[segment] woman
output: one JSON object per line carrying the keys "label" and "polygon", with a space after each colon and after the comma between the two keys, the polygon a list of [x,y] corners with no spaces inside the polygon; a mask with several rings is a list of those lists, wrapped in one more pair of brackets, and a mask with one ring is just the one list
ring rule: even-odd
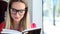
{"label": "woman", "polygon": [[[9,3],[8,7],[6,20],[6,25],[5,23],[6,27],[4,28],[9,29],[16,30],[21,32],[22,31],[26,29],[28,28],[26,27],[30,28],[31,27],[29,21],[30,23],[29,17],[26,16],[29,16],[28,11],[28,5],[22,0],[11,0]],[[27,22],[27,20],[28,20],[28,21]]]}
{"label": "woman", "polygon": [[28,6],[27,5],[24,1],[20,0],[11,0],[9,3],[7,14],[6,27],[7,28],[11,28],[9,29],[21,31],[25,29],[26,29],[26,18],[28,10]]}

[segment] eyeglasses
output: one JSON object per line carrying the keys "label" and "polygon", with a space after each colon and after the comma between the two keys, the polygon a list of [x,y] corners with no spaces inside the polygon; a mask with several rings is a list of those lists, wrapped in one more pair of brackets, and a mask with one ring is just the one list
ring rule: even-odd
{"label": "eyeglasses", "polygon": [[18,14],[23,14],[25,11],[25,9],[18,10],[14,8],[11,8],[11,13],[16,14],[17,14],[18,11]]}

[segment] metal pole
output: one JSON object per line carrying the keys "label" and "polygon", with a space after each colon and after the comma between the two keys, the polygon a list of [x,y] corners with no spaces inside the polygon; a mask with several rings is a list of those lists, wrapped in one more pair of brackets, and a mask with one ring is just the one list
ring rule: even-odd
{"label": "metal pole", "polygon": [[53,9],[53,25],[55,26],[56,25],[55,22],[55,8],[56,8],[54,4]]}

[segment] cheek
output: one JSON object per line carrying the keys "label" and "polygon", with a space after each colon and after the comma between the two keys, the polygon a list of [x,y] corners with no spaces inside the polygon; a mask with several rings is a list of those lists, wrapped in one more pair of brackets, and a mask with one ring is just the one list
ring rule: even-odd
{"label": "cheek", "polygon": [[21,17],[24,17],[25,11],[22,15],[21,13]]}
{"label": "cheek", "polygon": [[12,13],[11,16],[13,20],[15,17]]}
{"label": "cheek", "polygon": [[24,14],[21,14],[20,17],[21,20],[24,16]]}

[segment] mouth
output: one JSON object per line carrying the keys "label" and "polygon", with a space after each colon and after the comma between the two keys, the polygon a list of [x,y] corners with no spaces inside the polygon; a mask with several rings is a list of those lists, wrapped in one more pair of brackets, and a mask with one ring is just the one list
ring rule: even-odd
{"label": "mouth", "polygon": [[19,17],[14,17],[17,19],[19,19]]}

